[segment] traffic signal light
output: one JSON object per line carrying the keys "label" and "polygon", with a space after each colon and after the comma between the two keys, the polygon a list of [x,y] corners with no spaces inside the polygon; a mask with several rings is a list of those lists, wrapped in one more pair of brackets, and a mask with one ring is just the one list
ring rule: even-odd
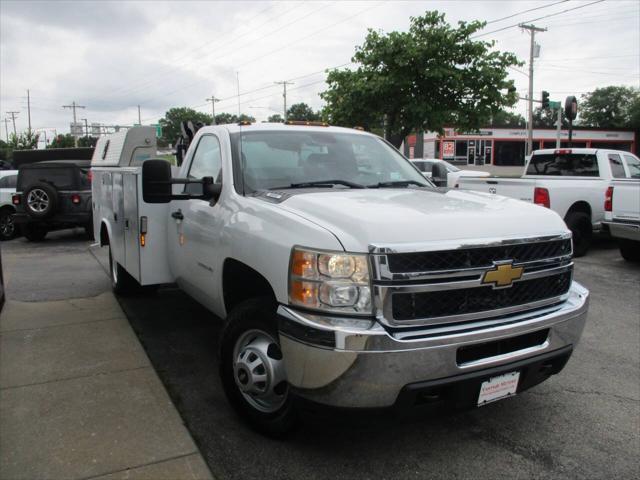
{"label": "traffic signal light", "polygon": [[542,91],[542,109],[548,109],[549,107],[549,92],[545,91]]}

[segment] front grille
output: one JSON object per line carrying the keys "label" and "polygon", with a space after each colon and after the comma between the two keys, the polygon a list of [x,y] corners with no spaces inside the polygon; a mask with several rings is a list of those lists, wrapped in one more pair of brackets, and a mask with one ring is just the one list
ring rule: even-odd
{"label": "front grille", "polygon": [[392,300],[392,314],[395,321],[403,321],[460,315],[482,312],[520,305],[552,298],[560,296],[568,292],[571,282],[571,270],[563,273],[514,283],[512,287],[503,289],[494,289],[490,286],[449,290],[445,291],[433,291],[413,293],[394,293]]}
{"label": "front grille", "polygon": [[428,252],[387,254],[388,270],[393,273],[422,272],[476,268],[492,266],[494,260],[512,259],[514,264],[569,255],[571,251],[571,239],[519,244],[480,248],[474,248]]}

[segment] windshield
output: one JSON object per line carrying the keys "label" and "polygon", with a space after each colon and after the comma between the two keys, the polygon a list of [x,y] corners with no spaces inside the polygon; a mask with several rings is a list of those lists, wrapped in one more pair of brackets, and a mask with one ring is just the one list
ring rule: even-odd
{"label": "windshield", "polygon": [[241,141],[241,145],[236,145],[234,152],[240,153],[245,193],[268,189],[307,186],[311,183],[319,183],[321,187],[349,188],[354,186],[377,187],[405,182],[405,186],[410,185],[431,186],[414,166],[393,148],[379,138],[367,135],[343,133],[310,131],[275,131],[244,132],[236,135],[235,142]]}

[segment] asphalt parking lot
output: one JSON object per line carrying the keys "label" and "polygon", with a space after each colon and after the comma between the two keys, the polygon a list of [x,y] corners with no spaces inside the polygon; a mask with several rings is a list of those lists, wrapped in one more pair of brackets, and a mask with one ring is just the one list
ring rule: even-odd
{"label": "asphalt parking lot", "polygon": [[[218,377],[215,350],[221,322],[176,289],[162,289],[157,296],[118,299],[171,397],[216,478],[308,478],[512,478],[637,478],[640,473],[637,457],[640,447],[640,266],[623,262],[613,241],[600,241],[588,256],[576,261],[575,278],[591,290],[591,308],[583,339],[563,373],[517,397],[471,411],[442,415],[413,412],[398,417],[385,414],[329,417],[321,414],[311,415],[287,441],[273,441],[250,431],[235,415],[225,400]],[[41,244],[30,244],[21,238],[1,245],[8,298],[32,301],[95,295],[110,288],[105,270],[106,250],[89,251],[89,243],[75,232],[58,232]],[[41,268],[34,272],[21,270],[22,259],[32,255],[40,256]]]}

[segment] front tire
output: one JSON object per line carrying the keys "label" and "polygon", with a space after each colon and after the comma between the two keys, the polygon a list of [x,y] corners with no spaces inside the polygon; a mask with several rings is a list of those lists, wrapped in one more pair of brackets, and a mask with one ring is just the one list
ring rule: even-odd
{"label": "front tire", "polygon": [[572,212],[567,215],[565,222],[568,228],[572,231],[573,253],[573,257],[582,257],[587,253],[591,245],[593,230],[590,217],[588,214],[580,212]]}
{"label": "front tire", "polygon": [[16,237],[17,231],[13,218],[13,211],[9,209],[5,209],[0,212],[0,241],[5,241],[10,240]]}
{"label": "front tire", "polygon": [[626,239],[618,239],[618,242],[621,256],[627,261],[632,262],[640,262],[640,242]]}
{"label": "front tire", "polygon": [[271,298],[258,298],[245,301],[233,309],[228,316],[226,326],[221,336],[220,359],[220,374],[225,393],[230,403],[243,419],[258,431],[269,436],[278,438],[284,436],[294,428],[296,423],[296,414],[289,390],[276,327],[276,304]]}

